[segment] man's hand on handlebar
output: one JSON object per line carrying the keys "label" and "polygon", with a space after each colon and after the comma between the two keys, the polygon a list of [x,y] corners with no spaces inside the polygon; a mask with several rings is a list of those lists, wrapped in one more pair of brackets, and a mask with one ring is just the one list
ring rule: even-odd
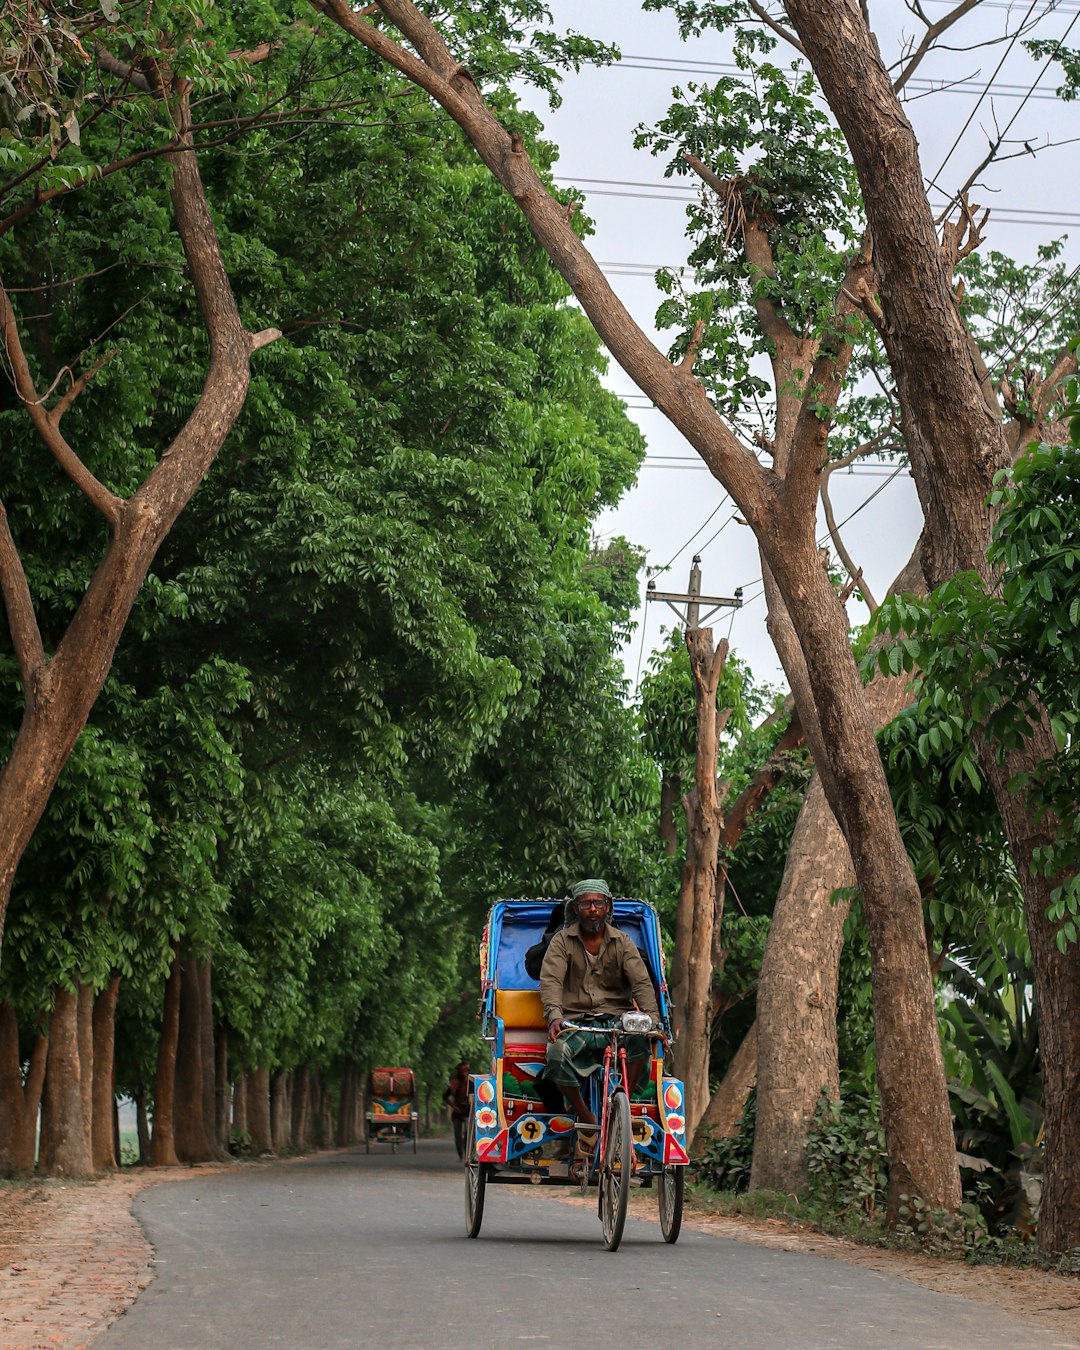
{"label": "man's hand on handlebar", "polygon": [[557,1040],[560,1034],[562,1025],[562,1019],[556,1018],[549,1024],[548,1033],[548,1037],[549,1041],[554,1042]]}

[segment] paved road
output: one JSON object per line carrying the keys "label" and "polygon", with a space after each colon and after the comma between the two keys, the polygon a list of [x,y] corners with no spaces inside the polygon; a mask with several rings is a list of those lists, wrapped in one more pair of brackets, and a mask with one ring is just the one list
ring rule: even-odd
{"label": "paved road", "polygon": [[105,1350],[353,1350],[503,1350],[523,1344],[549,1350],[695,1350],[722,1347],[756,1350],[1026,1350],[1078,1345],[1030,1321],[916,1286],[905,1280],[814,1256],[768,1250],[686,1230],[674,1248],[662,1244],[657,1223],[630,1220],[619,1252],[604,1252],[595,1210],[566,1205],[540,1189],[489,1185],[483,1231],[475,1242],[464,1236],[463,1175],[448,1141],[422,1141],[419,1154],[350,1151],[148,1188],[136,1198],[135,1212],[155,1247],[155,1280],[98,1344]]}

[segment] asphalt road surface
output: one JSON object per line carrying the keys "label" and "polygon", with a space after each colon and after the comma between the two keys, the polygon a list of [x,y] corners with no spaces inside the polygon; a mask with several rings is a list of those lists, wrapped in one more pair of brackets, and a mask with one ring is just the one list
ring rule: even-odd
{"label": "asphalt road surface", "polygon": [[504,1350],[521,1345],[546,1350],[691,1350],[725,1347],[753,1350],[1022,1350],[1078,1345],[1026,1319],[917,1286],[903,1279],[820,1257],[765,1249],[685,1230],[675,1247],[662,1243],[658,1223],[630,1219],[619,1251],[604,1251],[595,1208],[565,1205],[547,1188],[489,1185],[483,1228],[476,1241],[464,1236],[464,1174],[448,1141],[421,1141],[419,1153],[357,1150],[195,1178],[187,1183],[149,1187],[136,1197],[134,1210],[155,1248],[155,1280],[97,1343],[104,1350],[252,1350],[281,1346],[294,1350]]}

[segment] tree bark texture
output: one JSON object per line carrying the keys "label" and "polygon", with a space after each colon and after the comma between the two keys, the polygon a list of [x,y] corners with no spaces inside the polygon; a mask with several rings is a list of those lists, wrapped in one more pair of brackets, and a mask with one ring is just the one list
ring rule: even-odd
{"label": "tree bark texture", "polygon": [[23,1073],[19,1028],[15,1011],[10,1003],[0,1003],[0,1176],[28,1176],[36,1167],[37,1131],[48,1050],[48,1035],[35,1034],[25,1079]]}
{"label": "tree bark texture", "polygon": [[247,1079],[246,1075],[240,1075],[234,1083],[232,1089],[231,1126],[230,1138],[232,1133],[242,1137],[248,1133],[247,1097]]}
{"label": "tree bark texture", "polygon": [[215,1129],[214,1138],[219,1154],[228,1155],[231,1129],[231,1092],[229,1078],[228,1049],[228,1029],[224,1026],[219,1026],[215,1034],[215,1076],[214,1095]]}
{"label": "tree bark texture", "polygon": [[248,1072],[246,1093],[249,1129],[253,1150],[258,1154],[274,1152],[271,1125],[270,1098],[270,1078],[268,1070],[264,1068],[257,1068]]}
{"label": "tree bark texture", "polygon": [[207,1162],[217,1157],[213,1139],[213,1117],[210,1111],[210,1129],[207,1128],[207,1096],[213,1102],[214,1070],[212,1059],[208,1064],[205,1057],[206,1039],[205,963],[190,955],[181,959],[181,991],[176,1066],[176,1084],[173,1115],[176,1153],[182,1163]]}
{"label": "tree bark texture", "polygon": [[80,1044],[78,994],[57,988],[50,1024],[49,1046],[46,1069],[43,1110],[46,1121],[40,1170],[47,1175],[80,1178],[91,1176],[94,1170],[91,1149],[90,1121],[85,1111],[79,1050]]}
{"label": "tree bark texture", "polygon": [[1056,945],[1056,926],[1046,916],[1054,883],[1030,869],[1031,851],[1041,843],[1049,843],[1055,832],[1052,822],[1036,823],[1023,798],[1009,790],[1009,779],[1047,757],[1056,746],[1048,726],[1043,726],[1029,739],[1023,751],[1011,753],[1001,765],[990,747],[981,746],[980,763],[1003,809],[1002,819],[1014,858],[1024,860],[1026,874],[1021,877],[1025,899],[1025,912],[1034,970],[1042,1073],[1045,1137],[1042,1192],[1037,1231],[1040,1251],[1056,1254],[1080,1249],[1080,1068],[1080,944],[1071,943],[1063,954]]}
{"label": "tree bark texture", "polygon": [[711,1139],[721,1139],[733,1136],[738,1130],[747,1099],[757,1080],[758,1064],[758,1043],[757,1024],[755,1020],[743,1039],[717,1089],[712,1095],[693,1138],[692,1152],[697,1156]]}
{"label": "tree bark texture", "polygon": [[286,1152],[291,1142],[291,1097],[289,1075],[285,1070],[279,1070],[270,1077],[270,1127],[272,1151],[279,1154]]}
{"label": "tree bark texture", "polygon": [[94,1165],[93,1158],[94,1065],[94,1028],[93,1024],[94,998],[92,986],[80,982],[76,987],[78,1041],[82,1113],[88,1134],[92,1169]]}
{"label": "tree bark texture", "polygon": [[308,1151],[312,1146],[313,1128],[312,1073],[309,1065],[301,1065],[294,1071],[291,1114],[291,1131],[293,1146],[302,1151]]}
{"label": "tree bark texture", "polygon": [[180,1163],[176,1150],[174,1123],[174,1109],[176,1085],[176,1073],[180,1018],[181,984],[180,954],[176,951],[164,992],[162,1029],[159,1044],[155,1081],[152,1144],[152,1158],[155,1166],[176,1166]]}
{"label": "tree bark texture", "polygon": [[345,1065],[341,1076],[336,1140],[338,1147],[348,1147],[357,1141],[356,1127],[358,1090],[358,1072],[355,1063],[351,1061]]}
{"label": "tree bark texture", "polygon": [[[849,903],[831,903],[836,890],[854,885],[855,878],[848,848],[827,800],[820,780],[815,774],[798,817],[773,914],[758,984],[759,1069],[751,1188],[800,1195],[807,1184],[805,1153],[807,1131],[823,1091],[835,1099],[840,1089],[836,1027],[838,974]],[[864,693],[875,723],[884,727],[911,699],[907,678],[877,676]],[[926,585],[913,558],[894,582],[892,590],[923,593]]]}
{"label": "tree bark texture", "polygon": [[799,815],[788,852],[760,972],[757,997],[758,1069],[755,1133],[750,1188],[798,1195],[805,1191],[807,1178],[805,1156],[807,1132],[822,1092],[834,1099],[840,1095],[836,1019],[837,984],[844,923],[851,903],[832,904],[832,895],[837,888],[855,883],[846,843],[826,800],[820,780],[815,776]]}
{"label": "tree bark texture", "polygon": [[116,1104],[114,1062],[114,1050],[115,1012],[120,984],[120,977],[117,973],[95,999],[93,1009],[92,1152],[95,1170],[112,1170],[119,1166],[119,1147],[116,1135]]}

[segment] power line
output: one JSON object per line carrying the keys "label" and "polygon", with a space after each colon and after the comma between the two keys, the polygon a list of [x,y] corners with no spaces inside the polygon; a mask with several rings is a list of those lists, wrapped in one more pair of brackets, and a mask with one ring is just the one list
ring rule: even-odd
{"label": "power line", "polygon": [[[731,76],[749,81],[750,76],[734,63],[705,61],[687,58],[658,57],[636,54],[626,54],[605,68],[667,72],[678,75]],[[913,77],[905,86],[906,90],[928,93],[980,93],[980,101],[988,91],[1000,98],[1025,98],[1027,86],[1017,83],[986,84],[969,78],[946,82],[923,77]],[[1041,100],[1058,101],[1058,94],[1049,92],[1033,96]],[[1064,15],[1080,15],[1080,10],[1054,10]],[[1038,0],[1032,0],[1025,23]],[[1009,54],[1015,41],[1015,34],[1005,55]],[[996,76],[1004,60],[1004,56],[995,71]],[[1017,33],[1023,32],[1023,23]]]}
{"label": "power line", "polygon": [[[1004,143],[1009,131],[1019,116],[1029,99],[1035,95],[1035,90],[1055,57],[1052,51],[1047,56],[1030,87],[1004,128],[997,136],[996,142],[991,143],[991,158],[997,153],[997,149]],[[994,82],[992,76],[984,92],[980,97],[934,179],[940,175],[971,121],[975,112]],[[1032,0],[1027,16],[1014,35],[1002,59],[1003,62],[1018,39],[1035,7],[1036,0]],[[1059,42],[1062,47],[1080,16],[1079,11],[1071,20]],[[951,199],[947,211],[958,199],[958,194]]]}
{"label": "power line", "polygon": [[661,567],[648,569],[654,575],[667,570],[706,527],[729,499],[729,494],[725,491],[725,495],[699,528],[695,530],[687,541],[677,550],[668,563]]}
{"label": "power line", "polygon": [[[639,199],[669,200],[682,204],[696,199],[701,189],[692,185],[656,183],[628,180],[595,179],[577,176],[556,175],[554,181],[571,186],[583,187],[587,197],[606,196]],[[1041,210],[1009,206],[991,210],[993,220],[1000,223],[1057,226],[1080,225],[1080,212],[1045,208]],[[660,270],[663,264],[651,265],[635,262],[612,261],[597,264],[607,272],[633,275]],[[685,263],[668,267],[672,271],[692,271]],[[647,191],[628,191],[627,188],[641,188]],[[587,187],[591,184],[611,185],[599,187]]]}

